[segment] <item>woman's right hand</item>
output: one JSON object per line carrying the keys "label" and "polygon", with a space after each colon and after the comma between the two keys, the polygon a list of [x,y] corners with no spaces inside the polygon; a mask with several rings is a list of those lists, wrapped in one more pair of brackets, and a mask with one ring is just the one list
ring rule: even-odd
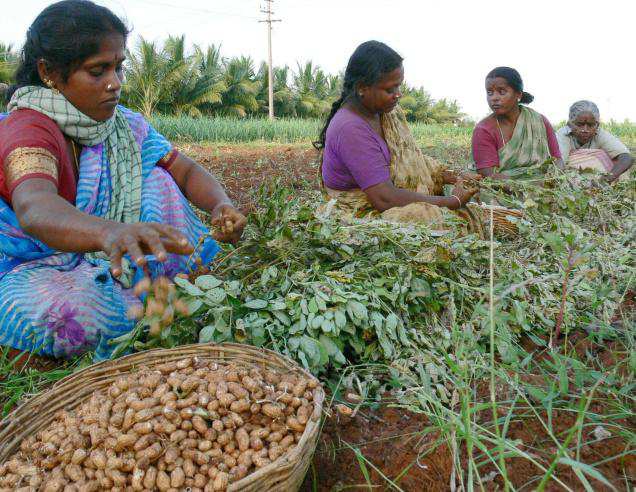
{"label": "woman's right hand", "polygon": [[460,203],[457,203],[457,200],[453,199],[456,205],[459,205],[455,208],[460,208],[460,206],[464,206],[480,189],[477,187],[473,187],[467,186],[463,178],[459,177],[452,191],[452,196],[456,196]]}
{"label": "woman's right hand", "polygon": [[185,236],[173,226],[157,223],[118,224],[109,225],[102,237],[102,250],[110,257],[112,274],[117,278],[122,272],[122,258],[126,253],[139,266],[144,266],[146,262],[145,254],[153,254],[161,262],[166,261],[169,253],[184,255],[190,254],[195,250]]}

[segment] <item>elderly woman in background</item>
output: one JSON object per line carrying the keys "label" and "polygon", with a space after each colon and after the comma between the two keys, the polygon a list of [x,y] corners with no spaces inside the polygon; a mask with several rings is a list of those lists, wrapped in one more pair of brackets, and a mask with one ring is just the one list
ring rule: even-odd
{"label": "elderly woman in background", "polygon": [[562,165],[561,155],[553,128],[547,118],[526,106],[535,98],[525,90],[519,71],[509,67],[497,67],[488,73],[485,79],[487,101],[492,113],[476,125],[472,138],[472,151],[477,172],[486,177],[497,179],[513,179],[533,172],[533,167],[552,157],[556,160],[557,165]]}
{"label": "elderly woman in background", "polygon": [[579,169],[595,169],[604,173],[608,182],[613,182],[626,173],[632,165],[634,160],[628,149],[618,138],[599,126],[600,120],[600,114],[597,105],[590,101],[583,100],[575,102],[570,108],[568,123],[556,133],[561,153],[567,165]]}

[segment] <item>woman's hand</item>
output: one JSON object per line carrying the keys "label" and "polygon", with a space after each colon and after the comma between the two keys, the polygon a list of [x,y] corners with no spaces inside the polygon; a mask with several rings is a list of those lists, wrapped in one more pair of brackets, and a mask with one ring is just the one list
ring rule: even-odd
{"label": "woman's hand", "polygon": [[463,180],[467,182],[473,181],[478,182],[483,179],[483,175],[469,171],[464,171],[459,174],[458,178]]}
{"label": "woman's hand", "polygon": [[470,186],[461,176],[457,181],[452,191],[452,196],[456,197],[459,201],[457,209],[463,206],[479,191],[478,187]]}
{"label": "woman's hand", "polygon": [[145,254],[153,254],[161,262],[166,261],[169,253],[184,255],[191,254],[194,250],[186,237],[174,227],[158,223],[136,223],[132,224],[110,224],[106,229],[101,242],[103,251],[110,257],[112,274],[117,278],[122,272],[122,257],[127,253],[137,266],[144,266],[146,262]]}
{"label": "woman's hand", "polygon": [[222,242],[235,244],[241,237],[245,226],[247,222],[245,216],[230,204],[221,204],[214,209],[213,214],[212,226],[217,230],[212,234],[215,240]]}

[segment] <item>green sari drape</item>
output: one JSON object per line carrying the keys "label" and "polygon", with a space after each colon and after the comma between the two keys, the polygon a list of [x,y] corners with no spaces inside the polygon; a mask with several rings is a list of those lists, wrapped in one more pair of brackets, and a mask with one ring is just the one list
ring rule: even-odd
{"label": "green sari drape", "polygon": [[512,137],[499,151],[499,171],[515,177],[536,173],[536,168],[530,169],[542,164],[551,157],[545,125],[543,118],[539,113],[525,106],[520,106],[521,112],[516,124]]}

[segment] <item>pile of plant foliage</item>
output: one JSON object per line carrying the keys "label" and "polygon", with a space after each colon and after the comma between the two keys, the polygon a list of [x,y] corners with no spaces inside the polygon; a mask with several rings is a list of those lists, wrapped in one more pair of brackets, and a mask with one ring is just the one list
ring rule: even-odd
{"label": "pile of plant foliage", "polygon": [[261,190],[261,209],[251,216],[244,238],[237,247],[227,247],[208,268],[175,280],[179,297],[187,302],[191,315],[178,318],[157,337],[146,336],[151,318],[142,319],[134,331],[118,340],[120,350],[175,346],[188,343],[233,341],[271,348],[294,359],[316,374],[331,374],[350,364],[380,363],[417,378],[419,384],[446,399],[450,394],[441,382],[455,359],[457,331],[468,336],[470,357],[481,357],[489,350],[490,326],[494,326],[494,340],[499,361],[512,362],[527,355],[516,343],[521,334],[542,346],[577,329],[595,333],[601,338],[614,336],[613,318],[634,277],[634,180],[607,186],[574,171],[548,170],[541,183],[519,180],[505,193],[490,189],[502,205],[523,210],[524,217],[517,220],[518,234],[513,239],[493,239],[493,290],[489,290],[491,242],[474,234],[462,235],[458,226],[437,233],[424,225],[401,225],[380,220],[358,219],[343,221],[317,213],[315,203],[293,198],[291,191],[278,188]]}

